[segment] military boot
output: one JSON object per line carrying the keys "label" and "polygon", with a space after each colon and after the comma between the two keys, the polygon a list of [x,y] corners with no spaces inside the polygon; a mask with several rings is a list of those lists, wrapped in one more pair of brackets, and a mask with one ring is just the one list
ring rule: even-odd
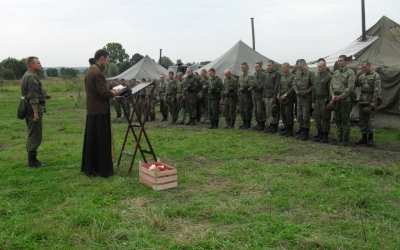
{"label": "military boot", "polygon": [[300,135],[302,133],[303,129],[301,126],[299,129],[295,134],[296,135]]}
{"label": "military boot", "polygon": [[315,136],[314,137],[314,142],[320,142],[321,141],[323,137],[323,133],[320,131],[317,132],[319,133]]}
{"label": "military boot", "polygon": [[251,123],[250,125],[251,121],[252,120],[245,120],[244,126],[243,129],[246,129],[251,128]]}
{"label": "military boot", "polygon": [[340,145],[342,143],[342,139],[334,139],[331,143],[331,145]]}
{"label": "military boot", "polygon": [[368,137],[367,143],[367,147],[373,146],[373,138],[374,134],[369,134]]}
{"label": "military boot", "polygon": [[121,118],[121,114],[116,114],[118,115],[114,118]]}
{"label": "military boot", "polygon": [[282,129],[280,129],[280,131],[279,135],[282,136],[286,136],[288,132],[288,128],[286,127]]}
{"label": "military boot", "polygon": [[261,123],[257,121],[257,124],[251,129],[253,130],[257,130],[259,128],[260,124]]}
{"label": "military boot", "polygon": [[265,131],[263,132],[268,133],[273,129],[273,124],[269,124],[269,125],[265,130]]}
{"label": "military boot", "polygon": [[278,124],[271,124],[272,128],[269,132],[269,134],[274,134],[278,132]]}
{"label": "military boot", "polygon": [[232,119],[230,125],[230,127],[228,128],[234,129],[235,123],[235,119]]}
{"label": "military boot", "polygon": [[231,120],[226,118],[225,117],[226,124],[227,125],[223,128],[226,129],[230,128]]}
{"label": "military boot", "polygon": [[288,127],[287,130],[287,132],[285,136],[288,137],[292,137],[293,135],[293,127]]}
{"label": "military boot", "polygon": [[177,119],[173,119],[170,123],[172,125],[176,123]]}
{"label": "military boot", "polygon": [[208,129],[214,129],[214,120],[211,120],[210,123],[210,127],[209,125]]}
{"label": "military boot", "polygon": [[163,120],[162,118],[161,122],[168,121],[167,118],[168,117],[163,115]]}
{"label": "military boot", "polygon": [[328,143],[329,139],[328,141],[328,136],[329,132],[323,132],[323,136],[321,140],[318,142],[323,143]]}
{"label": "military boot", "polygon": [[356,145],[367,144],[367,134],[362,134],[362,138],[354,143]]}
{"label": "military boot", "polygon": [[37,151],[31,151],[29,152],[28,153],[28,167],[37,168],[45,166],[47,166],[47,164],[43,163],[36,158],[37,154]]}
{"label": "military boot", "polygon": [[257,130],[258,131],[263,131],[265,128],[265,122],[261,122],[260,121],[259,126]]}
{"label": "military boot", "polygon": [[196,125],[195,120],[196,122],[196,117],[191,117],[190,120],[190,126],[195,126]]}
{"label": "military boot", "polygon": [[304,128],[303,131],[304,129],[304,131],[301,137],[300,136],[300,140],[305,141],[309,140],[309,129]]}
{"label": "military boot", "polygon": [[219,119],[218,119],[213,122],[215,122],[214,125],[214,129],[218,129],[219,123]]}

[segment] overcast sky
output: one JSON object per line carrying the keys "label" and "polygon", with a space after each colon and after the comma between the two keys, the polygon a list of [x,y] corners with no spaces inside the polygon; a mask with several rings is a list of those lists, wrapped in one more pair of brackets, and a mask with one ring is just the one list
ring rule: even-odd
{"label": "overcast sky", "polygon": [[[145,54],[158,61],[159,49],[175,63],[178,58],[185,62],[212,61],[230,48],[240,39],[252,47],[251,23],[250,18],[254,16],[255,26],[256,50],[262,54],[280,63],[287,62],[292,63],[300,57],[309,61],[332,54],[361,35],[361,0],[248,0],[214,0],[192,1],[170,0],[115,0],[111,1],[97,0],[93,1],[77,0],[0,0],[1,11],[0,18],[0,60],[9,57],[22,58],[32,55],[38,56],[44,67],[64,66],[69,67],[88,66],[88,58],[93,57],[95,51],[110,42],[117,42],[123,45],[130,57],[135,53]],[[400,6],[400,0],[366,0],[366,25],[367,29],[385,15],[397,22]]]}

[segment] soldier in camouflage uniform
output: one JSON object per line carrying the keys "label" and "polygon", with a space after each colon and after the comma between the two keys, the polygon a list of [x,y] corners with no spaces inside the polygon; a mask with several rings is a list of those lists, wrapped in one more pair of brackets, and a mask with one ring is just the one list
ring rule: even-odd
{"label": "soldier in camouflage uniform", "polygon": [[353,71],[347,67],[347,57],[344,55],[340,55],[338,61],[339,69],[334,72],[330,86],[330,94],[331,98],[334,103],[334,110],[336,125],[338,129],[338,139],[331,143],[334,145],[340,145],[347,146],[350,138],[350,115],[352,107],[352,103],[349,95],[354,88],[355,80],[355,75]]}
{"label": "soldier in camouflage uniform", "polygon": [[202,97],[200,101],[201,109],[204,113],[204,118],[202,123],[205,124],[209,124],[210,122],[210,120],[208,110],[208,93],[209,79],[207,71],[208,70],[202,69],[201,72],[202,77],[200,78],[200,82],[202,93]]}
{"label": "soldier in camouflage uniform", "polygon": [[252,95],[254,112],[255,119],[256,117],[257,124],[253,129],[253,130],[262,131],[265,129],[265,125],[266,115],[265,105],[263,101],[263,94],[265,79],[265,75],[262,71],[262,65],[260,62],[256,62],[255,67],[254,79],[251,82],[251,86],[248,90],[252,91]]}
{"label": "soldier in camouflage uniform", "polygon": [[241,64],[241,68],[243,73],[239,77],[238,83],[239,85],[239,104],[241,116],[243,123],[239,128],[242,129],[247,129],[251,127],[252,111],[253,107],[252,96],[251,91],[247,90],[251,87],[250,83],[253,79],[253,76],[248,72],[249,68],[248,64],[245,62]]}
{"label": "soldier in camouflage uniform", "polygon": [[185,125],[195,126],[195,123],[197,115],[197,94],[199,90],[198,88],[199,84],[199,79],[195,77],[192,71],[192,69],[187,69],[187,75],[186,79],[183,93],[183,97],[186,101],[186,109],[190,119]]}
{"label": "soldier in camouflage uniform", "polygon": [[165,102],[168,106],[168,109],[171,115],[172,119],[171,123],[169,124],[174,124],[177,122],[178,116],[178,110],[176,98],[177,90],[176,81],[174,78],[174,74],[171,70],[171,72],[169,72],[169,81],[167,85],[166,84],[165,98]]}
{"label": "soldier in camouflage uniform", "polygon": [[360,70],[357,73],[357,77],[355,83],[355,87],[361,87],[360,103],[359,112],[359,124],[361,131],[362,137],[359,141],[355,142],[356,145],[365,144],[368,146],[373,146],[374,127],[373,120],[373,113],[377,107],[377,99],[381,92],[381,82],[379,74],[374,71],[369,61],[363,61],[362,66],[364,73]]}
{"label": "soldier in camouflage uniform", "polygon": [[289,137],[293,136],[293,132],[294,118],[293,112],[295,96],[293,88],[295,77],[290,71],[290,67],[289,63],[282,64],[282,73],[280,81],[278,85],[277,94],[277,98],[280,103],[280,111],[284,128],[280,135],[283,136]]}
{"label": "soldier in camouflage uniform", "polygon": [[[156,91],[154,91],[153,97],[151,101],[151,103],[150,101],[150,97],[152,90],[153,86],[151,83],[146,89],[146,99],[145,104],[146,102],[146,109],[149,104],[150,103],[150,107],[149,112],[149,121],[155,121],[155,116],[156,118],[155,111],[155,104],[156,100],[155,99]],[[151,82],[151,80],[150,78],[146,78],[147,82]]]}
{"label": "soldier in camouflage uniform", "polygon": [[330,99],[329,96],[330,85],[332,77],[327,71],[326,63],[325,60],[320,60],[317,65],[318,69],[318,73],[314,80],[312,98],[312,107],[314,110],[314,115],[315,123],[318,133],[315,137],[315,142],[327,143],[330,130],[330,125],[331,111],[326,109],[326,101]]}
{"label": "soldier in camouflage uniform", "polygon": [[158,89],[158,95],[160,99],[160,114],[161,112],[163,119],[162,118],[161,122],[167,121],[168,113],[168,106],[165,102],[164,100],[166,89],[167,82],[165,80],[165,76],[166,75],[162,74],[160,76],[160,83]]}
{"label": "soldier in camouflage uniform", "polygon": [[[266,81],[264,85],[263,100],[265,102],[266,108],[267,120],[267,124],[269,124],[269,128],[266,128],[265,133],[275,134],[278,130],[279,118],[279,104],[276,98],[277,94],[277,90],[280,82],[281,75],[275,67],[275,61],[269,60],[267,64]],[[274,113],[273,111],[274,108]]]}
{"label": "soldier in camouflage uniform", "polygon": [[235,124],[236,116],[236,107],[238,99],[238,94],[237,96],[238,88],[238,84],[237,79],[233,77],[231,71],[227,69],[224,72],[225,77],[223,90],[221,94],[221,99],[220,103],[223,104],[223,115],[225,118],[226,124],[225,129],[231,128],[233,129]]}
{"label": "soldier in camouflage uniform", "polygon": [[28,113],[25,119],[27,125],[28,131],[28,137],[26,145],[26,149],[28,153],[28,166],[36,168],[41,167],[46,165],[37,159],[37,151],[42,141],[42,124],[43,114],[45,111],[45,100],[51,98],[51,95],[47,95],[43,89],[42,84],[36,73],[42,70],[41,63],[37,57],[29,57],[27,60],[27,65],[28,69],[22,78],[21,91],[21,96],[25,97]]}
{"label": "soldier in camouflage uniform", "polygon": [[216,129],[218,128],[219,120],[219,116],[220,112],[219,107],[221,92],[223,90],[223,86],[222,81],[216,74],[215,69],[211,68],[209,71],[210,78],[209,79],[208,96],[209,102],[208,107],[209,111],[208,112],[210,116],[210,125],[209,129]]}
{"label": "soldier in camouflage uniform", "polygon": [[310,118],[310,114],[312,102],[312,94],[313,84],[315,76],[315,73],[308,68],[305,59],[298,59],[298,65],[299,69],[296,73],[295,81],[293,87],[294,90],[297,96],[297,120],[299,124],[300,128],[300,137],[297,138],[304,141],[309,140]]}
{"label": "soldier in camouflage uniform", "polygon": [[[146,88],[140,90],[139,95],[139,102],[138,111],[139,115],[138,120],[145,116],[146,108]],[[142,83],[145,83],[146,81],[143,77],[141,80]]]}
{"label": "soldier in camouflage uniform", "polygon": [[177,92],[176,96],[177,104],[179,112],[178,115],[178,119],[175,124],[176,125],[183,125],[186,118],[186,100],[183,99],[183,93],[185,82],[185,78],[184,80],[182,72],[178,72],[177,75],[177,80],[176,84],[177,88]]}

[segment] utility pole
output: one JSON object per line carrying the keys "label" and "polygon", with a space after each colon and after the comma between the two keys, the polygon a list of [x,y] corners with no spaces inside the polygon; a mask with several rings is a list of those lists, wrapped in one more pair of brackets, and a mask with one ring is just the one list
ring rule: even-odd
{"label": "utility pole", "polygon": [[255,40],[254,25],[254,18],[251,18],[251,22],[252,32],[252,36],[253,46],[253,50],[255,50]]}
{"label": "utility pole", "polygon": [[365,1],[363,0],[361,0],[362,16],[362,41],[365,41],[366,39],[366,35],[365,20]]}
{"label": "utility pole", "polygon": [[161,65],[162,51],[162,49],[160,49],[159,65],[160,64]]}

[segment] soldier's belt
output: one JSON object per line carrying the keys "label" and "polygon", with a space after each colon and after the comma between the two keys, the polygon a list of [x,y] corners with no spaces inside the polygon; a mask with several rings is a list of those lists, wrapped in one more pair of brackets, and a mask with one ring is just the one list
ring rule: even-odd
{"label": "soldier's belt", "polygon": [[373,94],[373,91],[365,91],[361,90],[361,93],[364,94]]}
{"label": "soldier's belt", "polygon": [[39,104],[41,105],[45,105],[45,101],[43,101],[39,100]]}
{"label": "soldier's belt", "polygon": [[339,92],[335,91],[334,94],[335,95],[341,95],[342,93],[343,92]]}
{"label": "soldier's belt", "polygon": [[325,99],[330,96],[328,95],[316,95],[316,98],[319,99]]}

